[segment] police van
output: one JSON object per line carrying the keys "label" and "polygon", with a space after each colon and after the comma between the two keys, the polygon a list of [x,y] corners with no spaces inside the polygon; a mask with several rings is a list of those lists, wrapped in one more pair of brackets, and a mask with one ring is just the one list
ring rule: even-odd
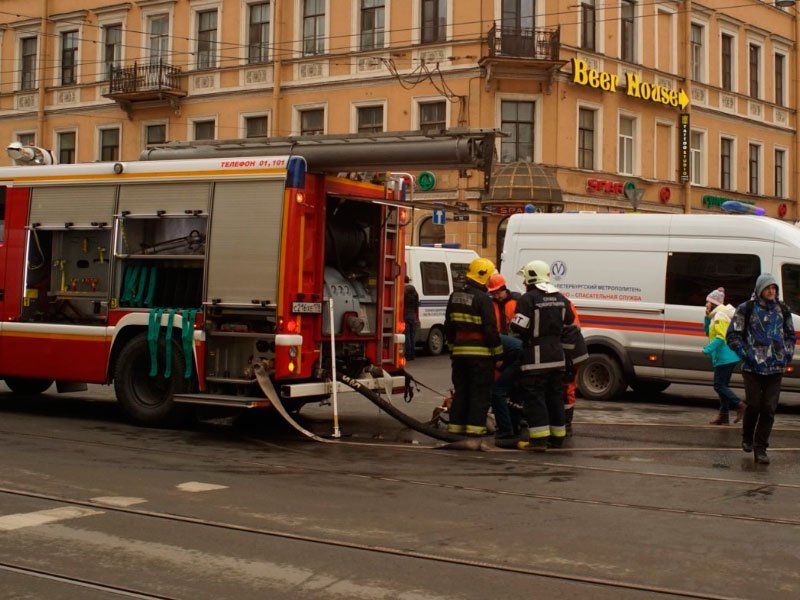
{"label": "police van", "polygon": [[[800,311],[800,228],[771,218],[743,215],[523,214],[510,217],[502,255],[501,271],[513,289],[524,291],[517,270],[530,260],[541,259],[550,265],[552,283],[576,304],[590,356],[578,373],[578,388],[584,397],[603,400],[615,398],[629,386],[637,392],[653,393],[665,390],[671,383],[713,384],[713,374],[709,358],[701,352],[707,341],[703,328],[705,297],[710,291],[724,286],[727,303],[736,306],[750,297],[758,274],[770,271],[780,282],[780,296],[796,313]],[[784,379],[784,388],[800,391],[800,380],[792,366]],[[741,382],[741,375],[734,375],[734,383]],[[800,326],[800,318],[795,316],[795,327]]]}
{"label": "police van", "polygon": [[479,257],[475,251],[437,246],[433,247],[407,246],[405,255],[408,274],[420,297],[419,325],[415,338],[416,344],[422,344],[428,353],[434,355],[440,354],[445,346],[444,328],[445,312],[449,296],[454,289],[464,284],[467,267],[472,260]]}

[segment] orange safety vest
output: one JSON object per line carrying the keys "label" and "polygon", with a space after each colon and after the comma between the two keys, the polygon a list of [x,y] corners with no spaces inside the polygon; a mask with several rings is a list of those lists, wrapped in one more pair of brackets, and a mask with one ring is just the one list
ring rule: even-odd
{"label": "orange safety vest", "polygon": [[[576,402],[576,388],[575,377],[572,381],[564,384],[564,392],[565,406],[569,408],[574,406]],[[574,324],[580,327],[580,320],[574,304],[570,300],[571,307],[575,317]]]}
{"label": "orange safety vest", "polygon": [[509,333],[509,326],[516,313],[517,300],[510,295],[505,299],[502,303],[493,299],[493,305],[495,314],[495,318],[499,333],[504,335]]}

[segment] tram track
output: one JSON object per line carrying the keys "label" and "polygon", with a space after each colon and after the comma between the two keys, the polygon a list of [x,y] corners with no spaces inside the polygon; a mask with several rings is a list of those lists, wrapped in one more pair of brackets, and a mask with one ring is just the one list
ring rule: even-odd
{"label": "tram track", "polygon": [[[315,536],[278,530],[247,526],[171,513],[113,506],[99,502],[0,487],[0,493],[55,503],[99,509],[104,511],[247,534],[376,554],[389,555],[409,559],[460,566],[502,573],[528,576],[623,590],[630,590],[683,598],[703,600],[747,600],[742,597],[651,585],[618,579],[594,577],[523,566],[484,561],[382,545],[355,542],[329,537]],[[146,600],[178,600],[167,596],[152,595],[123,588],[0,562],[0,570],[12,571],[102,590],[124,596]]]}

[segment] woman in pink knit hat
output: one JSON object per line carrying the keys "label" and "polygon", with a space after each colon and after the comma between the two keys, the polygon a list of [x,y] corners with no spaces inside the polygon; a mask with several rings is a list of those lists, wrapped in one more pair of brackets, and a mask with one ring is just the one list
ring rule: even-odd
{"label": "woman in pink knit hat", "polygon": [[718,416],[709,423],[713,425],[726,425],[730,422],[729,413],[731,409],[736,411],[735,423],[740,422],[744,411],[744,405],[729,386],[731,377],[736,366],[739,362],[739,356],[726,344],[726,335],[729,324],[735,313],[735,308],[731,305],[725,305],[725,290],[721,287],[710,292],[706,298],[706,313],[704,323],[704,329],[710,342],[703,348],[703,352],[711,358],[714,374],[714,388],[720,399],[720,407]]}

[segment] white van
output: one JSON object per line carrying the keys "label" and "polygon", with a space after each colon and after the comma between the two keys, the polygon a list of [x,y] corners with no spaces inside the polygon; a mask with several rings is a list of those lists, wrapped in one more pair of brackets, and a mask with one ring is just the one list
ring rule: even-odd
{"label": "white van", "polygon": [[449,296],[455,287],[464,284],[466,271],[470,262],[479,256],[475,251],[440,247],[429,247],[407,246],[405,255],[407,273],[420,296],[420,325],[415,336],[416,343],[423,345],[429,354],[436,355],[440,354],[445,346],[444,327],[445,313]]}
{"label": "white van", "polygon": [[[705,296],[713,289],[725,287],[726,302],[736,306],[750,297],[758,274],[770,271],[779,281],[781,298],[797,313],[800,308],[800,228],[771,218],[739,215],[549,214],[514,215],[509,220],[500,269],[512,288],[524,292],[518,269],[530,260],[540,259],[550,264],[553,283],[575,303],[591,355],[578,374],[578,388],[587,399],[611,399],[629,387],[642,392],[661,392],[672,383],[713,384],[713,374],[709,359],[700,351],[707,342],[703,329]],[[785,389],[800,390],[796,368],[783,379]],[[735,375],[733,381],[741,383],[741,375]],[[795,328],[800,324],[800,318],[795,316]]]}

